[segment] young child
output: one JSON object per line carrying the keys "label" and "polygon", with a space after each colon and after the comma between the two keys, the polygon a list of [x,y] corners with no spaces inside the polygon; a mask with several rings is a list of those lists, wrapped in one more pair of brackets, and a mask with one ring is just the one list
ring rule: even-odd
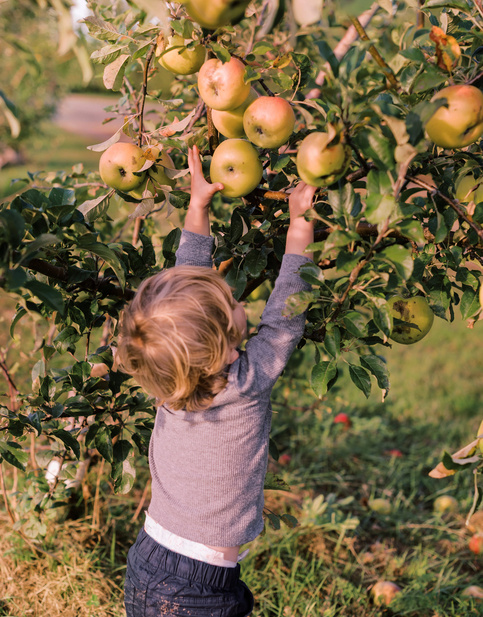
{"label": "young child", "polygon": [[245,308],[234,300],[229,286],[213,267],[209,217],[211,199],[224,185],[208,183],[203,176],[198,150],[194,146],[188,157],[191,180],[191,198],[174,267],[145,280],[123,315],[117,356],[122,367],[149,393],[156,397],[159,406],[150,443],[149,459],[152,482],[152,497],[143,527],[129,552],[125,588],[126,617],[190,616],[195,617],[246,617],[253,609],[253,595],[240,579],[240,546],[253,540],[263,531],[264,479],[267,466],[271,413],[270,393],[304,332],[305,315],[286,318],[282,314],[288,295],[310,288],[299,276],[298,268],[312,258],[303,251],[313,240],[313,223],[305,220],[303,213],[311,207],[315,189],[300,182],[289,197],[290,221],[281,269],[255,335],[248,340],[243,351],[239,347],[247,335]]}

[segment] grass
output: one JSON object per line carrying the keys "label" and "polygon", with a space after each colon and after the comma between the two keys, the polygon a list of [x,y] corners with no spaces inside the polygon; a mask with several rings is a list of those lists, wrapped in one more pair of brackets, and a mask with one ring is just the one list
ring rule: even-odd
{"label": "grass", "polygon": [[[415,617],[464,617],[479,614],[478,601],[460,595],[469,584],[483,584],[482,560],[468,551],[469,532],[464,525],[473,497],[473,478],[465,470],[446,480],[432,480],[427,473],[439,460],[444,450],[453,451],[473,439],[481,418],[481,372],[483,360],[480,338],[481,323],[469,331],[461,321],[451,324],[437,320],[430,334],[416,346],[385,349],[392,376],[392,392],[383,404],[376,392],[367,400],[344,379],[338,389],[322,401],[315,400],[307,385],[308,353],[298,352],[274,393],[274,418],[272,434],[282,454],[290,455],[269,463],[292,487],[290,492],[267,491],[266,505],[271,511],[295,515],[300,524],[294,529],[268,530],[253,542],[242,568],[243,577],[256,596],[255,617],[356,616],[371,617],[394,614]],[[146,468],[129,496],[113,496],[107,477],[97,478],[98,469],[93,467],[77,506],[63,523],[52,525],[39,553],[18,537],[3,514],[4,532],[1,539],[0,616],[123,617],[122,590],[126,553],[137,532],[142,516],[136,511],[148,476]],[[370,594],[371,586],[379,579],[394,581],[403,589],[389,609],[375,605]],[[460,506],[456,513],[443,515],[432,512],[435,497],[445,493],[455,496]],[[372,497],[388,498],[392,507],[389,514],[374,513],[367,504]],[[332,421],[336,412],[347,411],[353,425],[348,431]],[[100,519],[94,514],[96,484],[101,492]]]}

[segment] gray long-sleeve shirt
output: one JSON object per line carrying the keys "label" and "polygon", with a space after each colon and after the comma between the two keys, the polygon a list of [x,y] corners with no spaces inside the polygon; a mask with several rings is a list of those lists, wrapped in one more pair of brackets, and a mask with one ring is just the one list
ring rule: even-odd
{"label": "gray long-sleeve shirt", "polygon": [[[268,445],[272,411],[270,403],[271,391],[302,335],[305,323],[305,313],[289,319],[282,314],[288,295],[311,288],[296,272],[309,258],[286,253],[272,293],[263,312],[256,334],[247,341],[246,348],[230,367],[227,386],[215,398],[206,411],[189,412],[182,410],[175,411],[162,406],[158,408],[150,444],[149,459],[152,478],[152,497],[148,511],[150,516],[169,531],[192,541],[215,546],[237,546],[252,540],[263,531],[264,480],[268,459]],[[176,265],[185,264],[212,268],[213,237],[183,231],[176,257]]]}

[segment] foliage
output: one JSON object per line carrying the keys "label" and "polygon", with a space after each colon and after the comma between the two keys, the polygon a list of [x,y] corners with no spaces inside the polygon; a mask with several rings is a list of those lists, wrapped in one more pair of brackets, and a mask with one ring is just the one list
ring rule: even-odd
{"label": "foliage", "polygon": [[[178,226],[166,231],[175,210],[181,219],[189,198],[184,181],[187,147],[197,143],[207,164],[220,138],[196,92],[196,76],[171,78],[169,89],[158,89],[163,70],[157,61],[161,42],[172,30],[188,39],[201,40],[211,54],[225,62],[234,53],[246,63],[246,78],[260,93],[277,94],[291,101],[297,117],[296,129],[287,145],[275,151],[258,151],[265,170],[261,186],[241,200],[214,200],[212,229],[216,239],[215,261],[240,299],[254,299],[259,287],[273,284],[279,270],[288,222],[287,192],[298,182],[295,160],[298,144],[310,131],[323,130],[351,146],[352,160],[344,179],[318,192],[312,216],[317,219],[315,263],[302,267],[301,276],[312,285],[312,291],[292,297],[286,309],[290,314],[309,308],[304,342],[314,360],[310,383],[316,397],[323,399],[347,369],[352,385],[368,397],[376,383],[386,397],[391,385],[385,355],[393,322],[386,300],[393,294],[425,295],[438,318],[451,322],[457,317],[475,323],[481,310],[478,297],[483,235],[483,204],[464,204],[455,199],[455,181],[471,170],[478,179],[482,160],[478,142],[464,149],[447,150],[433,146],[425,136],[424,125],[444,100],[430,102],[435,90],[452,83],[480,83],[479,58],[483,20],[479,3],[433,1],[377,2],[369,38],[355,15],[371,6],[367,2],[325,3],[324,12],[313,23],[297,24],[293,17],[299,3],[254,1],[239,24],[208,32],[188,19],[181,4],[141,1],[89,3],[94,15],[84,20],[91,36],[101,42],[91,59],[102,66],[105,88],[119,93],[119,101],[107,110],[124,118],[123,128],[93,150],[101,152],[122,136],[143,145],[159,144],[169,151],[178,170],[175,190],[164,187],[161,203],[148,193],[142,201],[119,195],[79,167],[51,178],[32,173],[30,181],[43,183],[44,189],[30,187],[3,205],[0,215],[0,286],[19,300],[11,331],[13,337],[19,321],[32,313],[50,323],[40,346],[42,357],[32,368],[32,387],[25,392],[18,389],[5,362],[1,364],[9,386],[9,396],[1,407],[1,458],[22,470],[27,468],[26,440],[30,434],[47,441],[63,465],[68,458],[91,460],[94,453],[110,463],[114,491],[127,492],[134,482],[133,453],[146,454],[154,406],[124,374],[112,370],[116,328],[120,311],[143,278],[172,263],[180,233]],[[40,487],[33,499],[35,513],[61,498],[58,476],[49,487]],[[444,57],[432,27],[441,28],[457,40],[462,54]],[[133,206],[128,222],[112,214],[122,196]],[[346,47],[351,26],[356,26],[361,38],[353,36]]]}

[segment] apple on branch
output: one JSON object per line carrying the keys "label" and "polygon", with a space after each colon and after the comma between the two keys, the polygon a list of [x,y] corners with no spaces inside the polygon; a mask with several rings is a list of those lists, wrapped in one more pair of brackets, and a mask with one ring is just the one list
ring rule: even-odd
{"label": "apple on branch", "polygon": [[296,159],[297,170],[300,177],[306,184],[318,187],[324,187],[333,184],[344,176],[349,166],[351,158],[351,148],[344,143],[342,135],[338,135],[334,127],[328,124],[328,132],[312,132],[304,138],[299,146]]}
{"label": "apple on branch", "polygon": [[248,96],[242,104],[236,108],[224,111],[216,110],[213,109],[212,114],[212,120],[215,127],[220,134],[227,138],[246,138],[243,123],[243,118],[246,108],[258,98],[257,92],[252,87]]}
{"label": "apple on branch", "polygon": [[426,124],[426,133],[430,140],[437,145],[444,148],[462,148],[471,144],[478,140],[483,133],[483,94],[476,86],[461,84],[446,87],[435,94],[431,100],[433,101],[444,98],[447,102],[446,106],[439,107]]}
{"label": "apple on branch", "polygon": [[221,192],[222,195],[233,198],[245,196],[254,190],[261,181],[263,173],[263,168],[256,149],[250,142],[240,139],[228,139],[220,144],[216,149],[213,155],[210,167],[210,171],[211,183],[221,182],[225,187]]}
{"label": "apple on branch", "polygon": [[174,35],[169,38],[163,51],[162,49],[158,61],[162,67],[174,74],[183,75],[190,75],[198,72],[205,60],[206,54],[206,49],[203,45],[199,44],[189,47],[186,46],[191,42],[185,40],[181,35]]}
{"label": "apple on branch", "polygon": [[104,151],[101,156],[99,162],[99,172],[102,179],[108,186],[122,192],[127,193],[141,186],[145,180],[146,172],[141,170],[145,163],[145,157],[142,148],[132,143],[124,142],[117,142]]}
{"label": "apple on branch", "polygon": [[409,298],[404,298],[398,295],[388,299],[388,305],[389,311],[393,319],[400,320],[392,326],[390,338],[396,342],[403,344],[412,344],[421,340],[430,330],[433,324],[434,318],[434,314],[427,301],[423,296],[417,296]]}
{"label": "apple on branch", "polygon": [[225,25],[236,23],[243,18],[246,9],[251,0],[190,0],[185,3],[185,7],[188,14],[192,19],[206,29],[214,30]]}
{"label": "apple on branch", "polygon": [[295,115],[291,105],[288,101],[280,97],[266,96],[262,96],[250,104],[243,115],[243,125],[245,133],[250,141],[257,146],[264,148],[277,148],[286,143],[293,132],[295,124]]}
{"label": "apple on branch", "polygon": [[251,88],[250,84],[245,82],[245,65],[235,57],[231,57],[229,61],[224,63],[220,60],[216,58],[212,58],[206,61],[199,70],[198,77],[198,89],[201,97],[207,106],[215,110],[219,110],[223,111],[237,108],[246,100],[250,92]]}
{"label": "apple on branch", "polygon": [[457,181],[455,187],[455,197],[462,203],[468,203],[472,201],[476,204],[483,201],[483,177],[476,180],[472,172],[462,176]]}

